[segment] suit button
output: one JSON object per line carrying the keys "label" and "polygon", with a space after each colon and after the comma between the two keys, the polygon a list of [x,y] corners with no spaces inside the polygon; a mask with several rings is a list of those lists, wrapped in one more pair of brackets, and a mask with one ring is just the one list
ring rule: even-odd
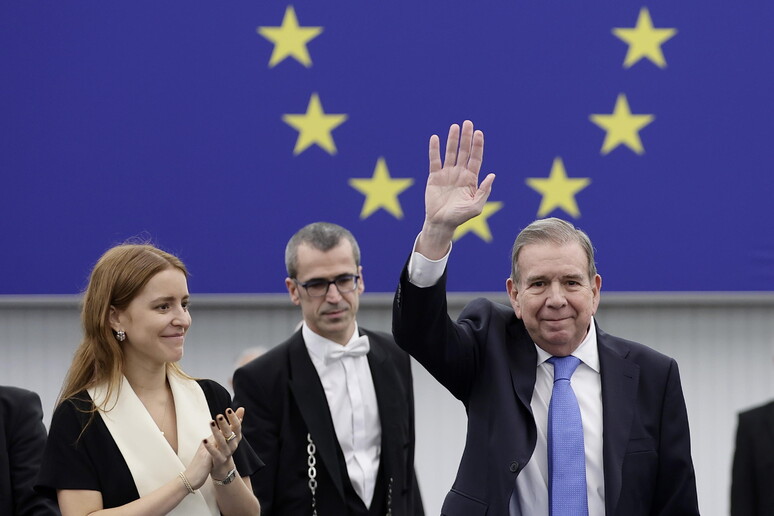
{"label": "suit button", "polygon": [[509,466],[509,470],[514,473],[518,471],[519,469],[519,463],[516,461],[512,461]]}

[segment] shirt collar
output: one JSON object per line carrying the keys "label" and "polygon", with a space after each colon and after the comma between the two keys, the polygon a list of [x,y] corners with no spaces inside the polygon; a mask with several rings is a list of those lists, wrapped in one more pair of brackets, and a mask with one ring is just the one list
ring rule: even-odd
{"label": "shirt collar", "polygon": [[[576,357],[593,370],[598,373],[600,372],[599,358],[597,342],[597,335],[593,316],[587,334],[579,346],[571,355]],[[537,360],[537,366],[539,366],[553,356],[535,344],[538,355]]]}
{"label": "shirt collar", "polygon": [[[305,321],[302,325],[302,335],[307,349],[312,357],[324,363],[324,360],[327,355],[329,350],[335,349],[341,346],[341,345],[322,336],[316,333],[308,327]],[[348,343],[355,339],[359,336],[359,329],[357,323],[355,323],[354,331],[348,342]]]}

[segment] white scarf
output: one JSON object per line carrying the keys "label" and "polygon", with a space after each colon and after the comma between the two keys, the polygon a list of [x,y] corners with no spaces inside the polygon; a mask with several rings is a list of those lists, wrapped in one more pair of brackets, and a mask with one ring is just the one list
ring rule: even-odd
{"label": "white scarf", "polygon": [[[178,476],[192,460],[202,440],[212,434],[210,424],[212,419],[204,393],[196,381],[184,379],[170,373],[167,378],[173,395],[177,420],[178,454],[175,453],[130,385],[123,375],[119,391],[113,393],[111,399],[106,400],[107,388],[105,384],[87,389],[97,407],[105,407],[108,411],[98,411],[124,458],[133,478],[140,497],[147,495]],[[216,516],[220,514],[217,504],[213,485],[209,477],[203,486],[192,495],[186,496],[177,507],[167,514],[179,516]]]}

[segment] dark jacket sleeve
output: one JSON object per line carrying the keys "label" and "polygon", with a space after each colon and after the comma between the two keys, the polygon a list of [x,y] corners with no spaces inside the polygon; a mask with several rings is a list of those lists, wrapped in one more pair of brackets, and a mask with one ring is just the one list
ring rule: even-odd
{"label": "dark jacket sleeve", "polygon": [[279,453],[279,417],[275,414],[274,405],[280,403],[280,398],[277,393],[268,393],[264,387],[261,376],[249,370],[253,364],[252,363],[236,370],[233,377],[234,393],[234,408],[245,407],[245,415],[242,428],[245,439],[257,452],[266,465],[251,478],[254,493],[261,503],[262,513],[271,515],[274,499],[275,485],[277,474],[277,464]]}
{"label": "dark jacket sleeve", "polygon": [[13,514],[26,516],[59,515],[59,510],[54,502],[33,490],[37,478],[46,441],[46,430],[42,420],[43,414],[40,399],[37,394],[23,389],[4,387],[0,389],[0,402],[3,406],[0,412],[3,417],[2,423],[5,437],[5,448],[8,464]]}
{"label": "dark jacket sleeve", "polygon": [[407,265],[403,270],[393,304],[392,332],[396,343],[419,362],[437,380],[457,398],[465,403],[473,386],[478,366],[479,351],[475,343],[471,323],[463,324],[455,324],[448,315],[446,295],[446,271],[434,286],[421,288],[409,283]]}
{"label": "dark jacket sleeve", "polygon": [[666,516],[674,514],[699,515],[695,473],[691,456],[690,438],[687,411],[676,361],[672,359],[668,370],[662,418],[664,422],[660,439],[660,456],[657,489],[654,499],[654,513]]}
{"label": "dark jacket sleeve", "polygon": [[736,448],[734,452],[734,460],[731,472],[731,516],[757,516],[764,513],[758,510],[758,502],[761,498],[758,488],[759,480],[756,475],[755,470],[756,457],[754,423],[751,412],[744,412],[739,415],[739,424],[736,430]]}

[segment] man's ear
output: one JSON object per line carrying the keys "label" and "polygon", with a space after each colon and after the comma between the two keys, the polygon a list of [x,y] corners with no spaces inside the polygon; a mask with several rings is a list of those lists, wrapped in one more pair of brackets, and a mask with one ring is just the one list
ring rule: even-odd
{"label": "man's ear", "polygon": [[602,280],[601,276],[597,273],[592,284],[593,304],[593,310],[592,315],[596,314],[598,307],[600,299]]}
{"label": "man's ear", "polygon": [[288,276],[285,280],[285,284],[289,294],[290,300],[291,298],[292,303],[298,306],[300,303],[299,288],[296,282]]}
{"label": "man's ear", "polygon": [[518,297],[518,291],[516,283],[509,277],[506,281],[506,290],[512,307],[517,318],[521,319],[521,310],[520,303]]}
{"label": "man's ear", "polygon": [[358,282],[358,289],[357,287],[358,294],[362,294],[363,293],[365,288],[364,284],[363,271],[363,267],[359,265],[358,270],[359,279]]}

